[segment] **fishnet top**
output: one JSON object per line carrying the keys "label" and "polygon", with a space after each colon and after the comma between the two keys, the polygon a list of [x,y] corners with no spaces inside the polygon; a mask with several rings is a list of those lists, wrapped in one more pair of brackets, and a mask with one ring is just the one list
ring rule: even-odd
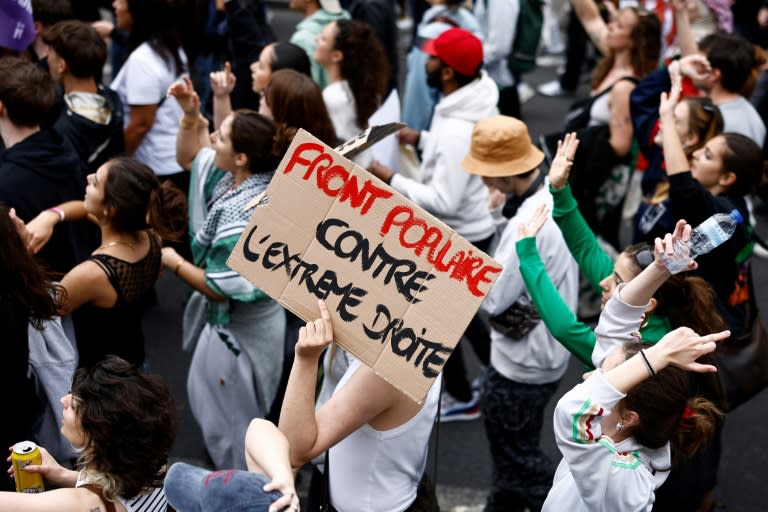
{"label": "fishnet top", "polygon": [[94,365],[110,354],[114,354],[137,366],[143,365],[145,357],[144,339],[142,328],[143,313],[146,300],[151,293],[161,267],[161,249],[158,237],[149,233],[150,247],[146,256],[138,261],[132,263],[109,255],[99,254],[91,256],[90,260],[98,264],[106,274],[118,297],[117,302],[110,308],[101,308],[91,304],[84,305],[73,313],[73,317],[79,354],[79,367],[86,367]]}
{"label": "fishnet top", "polygon": [[161,264],[161,249],[156,235],[149,234],[150,248],[146,256],[138,261],[133,263],[105,254],[92,255],[90,259],[99,265],[105,272],[110,282],[118,295],[118,300],[115,307],[122,303],[133,303],[142,298],[153,286],[159,273]]}

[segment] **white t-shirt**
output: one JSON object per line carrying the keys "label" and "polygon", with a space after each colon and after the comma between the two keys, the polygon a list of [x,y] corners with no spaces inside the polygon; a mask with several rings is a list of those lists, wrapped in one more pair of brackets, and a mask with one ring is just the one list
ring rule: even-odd
{"label": "white t-shirt", "polygon": [[[176,140],[179,121],[183,113],[177,101],[173,98],[166,98],[167,88],[181,75],[181,70],[175,70],[173,64],[169,64],[145,42],[132,52],[111,84],[111,88],[118,93],[123,103],[125,112],[125,125],[129,124],[131,105],[160,105],[157,110],[154,123],[133,155],[137,160],[147,165],[159,176],[177,173],[183,171],[176,160]],[[182,53],[182,61],[186,64],[186,56]]]}
{"label": "white t-shirt", "polygon": [[[418,485],[426,465],[428,446],[440,394],[442,374],[435,379],[420,411],[412,418],[401,426],[385,431],[376,430],[369,424],[365,424],[330,449],[329,458],[330,470],[329,483],[332,505],[340,512],[400,512],[408,508],[416,498]],[[336,391],[342,388],[361,365],[360,360],[354,360],[337,386]]]}
{"label": "white t-shirt", "polygon": [[[356,109],[354,96],[346,80],[342,80],[331,83],[323,89],[322,95],[336,134],[339,139],[344,142],[356,136],[365,129],[357,124]],[[366,168],[371,164],[373,157],[371,150],[367,149],[353,158],[354,162],[362,167]]]}

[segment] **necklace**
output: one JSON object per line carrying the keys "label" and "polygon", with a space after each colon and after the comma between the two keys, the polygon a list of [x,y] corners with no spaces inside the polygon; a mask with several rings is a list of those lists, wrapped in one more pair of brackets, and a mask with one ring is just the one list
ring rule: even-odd
{"label": "necklace", "polygon": [[126,242],[120,240],[117,240],[110,242],[99,247],[98,250],[102,250],[107,249],[113,247],[117,245],[122,245],[132,249],[134,248],[135,244]]}

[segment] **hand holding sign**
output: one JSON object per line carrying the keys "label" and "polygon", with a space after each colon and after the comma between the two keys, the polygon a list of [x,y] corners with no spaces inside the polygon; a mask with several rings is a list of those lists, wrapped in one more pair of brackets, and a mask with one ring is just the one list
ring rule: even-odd
{"label": "hand holding sign", "polygon": [[319,300],[318,303],[321,318],[308,322],[305,326],[300,328],[298,341],[295,348],[296,357],[317,361],[323,351],[333,340],[333,328],[330,315],[327,306],[323,300]]}

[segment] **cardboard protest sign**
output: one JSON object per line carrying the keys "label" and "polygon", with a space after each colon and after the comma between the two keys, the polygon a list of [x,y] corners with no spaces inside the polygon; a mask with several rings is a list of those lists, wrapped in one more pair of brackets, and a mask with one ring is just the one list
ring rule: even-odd
{"label": "cardboard protest sign", "polygon": [[422,400],[503,267],[456,234],[453,230],[355,164],[303,130],[297,134],[238,243],[227,264],[302,319],[313,320],[318,317],[317,299],[325,299],[332,314],[336,342],[417,402]]}

